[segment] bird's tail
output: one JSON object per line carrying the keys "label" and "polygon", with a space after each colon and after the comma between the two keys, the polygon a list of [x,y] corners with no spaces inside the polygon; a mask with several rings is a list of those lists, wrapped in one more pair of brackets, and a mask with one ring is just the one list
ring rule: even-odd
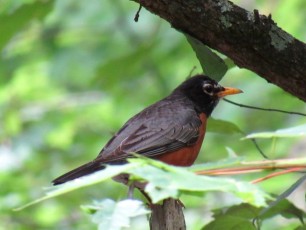
{"label": "bird's tail", "polygon": [[56,185],[61,184],[74,179],[87,175],[102,169],[106,167],[105,166],[98,162],[94,162],[94,161],[85,164],[69,172],[68,172],[61,176],[57,178],[52,181],[53,185]]}

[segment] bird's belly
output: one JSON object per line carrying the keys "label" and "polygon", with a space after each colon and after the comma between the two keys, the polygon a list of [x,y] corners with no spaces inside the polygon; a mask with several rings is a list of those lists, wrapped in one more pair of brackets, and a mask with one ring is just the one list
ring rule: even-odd
{"label": "bird's belly", "polygon": [[200,132],[199,137],[196,143],[191,146],[188,146],[178,150],[160,155],[154,158],[158,160],[171,165],[180,166],[188,166],[192,165],[195,161],[198,155],[202,145],[203,140],[205,135],[206,125],[206,118],[205,114],[201,114],[200,117],[202,124],[200,127]]}

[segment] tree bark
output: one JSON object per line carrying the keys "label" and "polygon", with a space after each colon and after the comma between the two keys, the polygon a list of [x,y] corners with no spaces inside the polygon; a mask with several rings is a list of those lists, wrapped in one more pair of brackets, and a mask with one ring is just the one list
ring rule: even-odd
{"label": "tree bark", "polygon": [[278,86],[302,100],[306,101],[306,45],[278,27],[274,21],[268,16],[260,15],[257,10],[250,12],[226,0],[135,0],[148,10],[166,20],[175,28],[197,39],[207,46],[220,52],[232,59],[237,66],[251,70],[272,83]]}
{"label": "tree bark", "polygon": [[164,200],[162,205],[156,204],[152,204],[151,209],[152,211],[150,219],[150,230],[185,230],[186,228],[183,211],[183,207],[181,203],[177,200],[173,199],[168,199]]}

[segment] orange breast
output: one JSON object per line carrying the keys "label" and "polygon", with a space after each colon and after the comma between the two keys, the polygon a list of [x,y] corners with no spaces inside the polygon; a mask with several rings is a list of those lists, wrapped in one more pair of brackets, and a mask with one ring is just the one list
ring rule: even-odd
{"label": "orange breast", "polygon": [[203,112],[201,115],[200,113],[200,117],[202,124],[200,127],[200,133],[197,141],[194,145],[182,148],[173,152],[168,152],[170,153],[163,154],[155,158],[156,159],[171,165],[180,166],[189,166],[193,164],[197,157],[202,145],[203,140],[205,135],[206,127],[206,116]]}

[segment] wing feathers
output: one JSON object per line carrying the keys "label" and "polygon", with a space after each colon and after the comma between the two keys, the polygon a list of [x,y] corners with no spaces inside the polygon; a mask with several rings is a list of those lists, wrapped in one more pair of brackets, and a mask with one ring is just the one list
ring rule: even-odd
{"label": "wing feathers", "polygon": [[[135,153],[142,154],[146,156],[150,157],[158,155],[165,153],[174,151],[183,147],[191,145],[196,142],[199,135],[199,126],[201,125],[201,121],[196,117],[195,121],[181,126],[174,123],[168,124],[168,127],[165,129],[159,129],[157,128],[153,129],[144,125],[142,125],[132,134],[126,138],[121,142],[119,147],[110,155],[106,159],[105,157],[101,158],[99,156],[96,160],[105,162],[109,163],[124,160],[132,155],[129,153]],[[104,155],[101,153],[101,157]]]}

